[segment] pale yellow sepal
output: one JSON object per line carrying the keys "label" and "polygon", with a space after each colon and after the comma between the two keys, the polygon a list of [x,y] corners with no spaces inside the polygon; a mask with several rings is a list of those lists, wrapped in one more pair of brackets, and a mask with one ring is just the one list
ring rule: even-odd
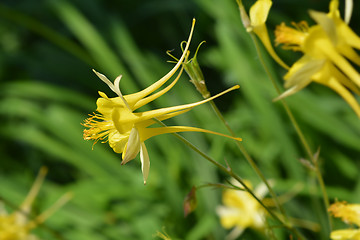
{"label": "pale yellow sepal", "polygon": [[331,232],[330,238],[333,240],[359,240],[360,238],[360,230],[358,229],[344,229],[342,230],[336,230]]}
{"label": "pale yellow sepal", "polygon": [[123,152],[122,157],[123,160],[121,164],[125,164],[136,157],[140,150],[140,143],[141,145],[140,139],[140,135],[138,129],[135,127],[133,127],[129,135],[128,141],[125,147]]}
{"label": "pale yellow sepal", "polygon": [[140,146],[140,155],[141,165],[143,176],[144,183],[145,185],[149,174],[150,165],[150,162],[148,152],[146,147],[144,143],[142,142]]}

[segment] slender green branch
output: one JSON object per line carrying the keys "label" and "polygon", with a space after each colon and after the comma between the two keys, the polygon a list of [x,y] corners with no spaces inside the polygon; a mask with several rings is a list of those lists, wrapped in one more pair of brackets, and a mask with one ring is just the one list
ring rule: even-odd
{"label": "slender green branch", "polygon": [[[269,214],[272,217],[280,223],[286,228],[290,231],[294,233],[296,237],[300,240],[305,238],[297,231],[297,229],[285,222],[281,219],[268,208],[253,192],[236,173],[233,172],[231,168],[227,167],[224,166],[213,159],[206,154],[182,136],[177,133],[171,133],[193,150],[220,169],[222,171],[228,174],[235,179],[240,183],[241,183],[245,190],[254,197],[254,198]],[[166,126],[167,125],[155,118],[153,118],[156,122],[160,124],[161,126],[166,127]]]}
{"label": "slender green branch", "polygon": [[[283,99],[280,100],[296,131],[305,150],[314,166],[315,171],[318,182],[320,186],[326,211],[330,232],[332,228],[332,221],[329,213],[327,210],[329,207],[329,200],[325,185],[319,167],[318,162],[315,158],[307,141],[294,116],[291,111],[285,100]],[[279,95],[282,94],[267,66],[262,56],[257,39],[252,32],[251,37],[253,41],[260,61],[266,73],[270,79],[276,91]]]}
{"label": "slender green branch", "polygon": [[[288,219],[288,216],[287,216],[285,211],[279,202],[277,196],[270,185],[265,177],[252,158],[241,143],[237,141],[235,141],[236,144],[240,151],[251,166],[264,183],[268,189],[270,194],[274,200],[276,205],[276,206],[284,217],[286,219]],[[235,133],[234,132],[229,125],[216,105],[213,101],[210,101],[211,106],[218,117],[223,123],[226,127],[230,134],[234,137],[236,137]]]}

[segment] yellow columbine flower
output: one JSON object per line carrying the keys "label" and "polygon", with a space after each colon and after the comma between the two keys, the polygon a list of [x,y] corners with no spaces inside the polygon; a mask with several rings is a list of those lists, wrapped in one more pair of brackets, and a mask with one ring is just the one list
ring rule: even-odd
{"label": "yellow columbine flower", "polygon": [[[222,195],[222,199],[223,205],[217,207],[216,211],[220,218],[220,222],[223,227],[227,229],[233,228],[228,237],[228,239],[235,239],[247,228],[262,229],[265,225],[265,212],[263,207],[254,199],[252,195],[244,190],[226,189]],[[260,200],[264,198],[267,193],[266,185],[262,183],[254,189],[254,193]],[[232,184],[241,188],[244,187],[236,181],[232,180]],[[251,190],[252,188],[250,181],[245,181],[245,183]]]}
{"label": "yellow columbine flower", "polygon": [[172,88],[179,79],[183,69],[183,67],[174,81],[163,89],[155,93],[153,93],[169,80],[182,64],[188,50],[193,31],[195,20],[193,20],[191,31],[186,46],[180,59],[170,72],[153,84],[145,89],[139,92],[123,96],[119,88],[120,76],[115,79],[114,84],[109,81],[104,75],[94,71],[98,77],[106,83],[119,97],[109,98],[105,93],[99,92],[101,97],[97,100],[97,114],[93,114],[90,118],[86,119],[83,125],[89,129],[84,129],[84,139],[89,140],[91,139],[96,141],[101,140],[108,140],[110,145],[116,153],[122,153],[122,164],[125,164],[136,157],[139,151],[144,182],[145,184],[149,173],[150,163],[148,153],[144,142],[148,139],[154,136],[166,133],[185,132],[190,131],[201,132],[205,132],[232,138],[241,141],[241,138],[235,138],[225,135],[207,130],[192,127],[178,126],[152,128],[148,128],[158,120],[162,121],[189,111],[194,107],[202,104],[240,87],[238,85],[205,100],[194,103],[142,112],[133,112],[139,108],[161,96]]}
{"label": "yellow columbine flower", "polygon": [[[350,224],[356,224],[359,228],[360,226],[360,204],[349,204],[345,202],[336,202],[330,206],[329,211],[335,216],[333,217],[341,218],[345,223]],[[358,229],[345,229],[332,231],[330,236],[332,240],[359,240],[360,238],[360,229],[356,228]]]}
{"label": "yellow columbine flower", "polygon": [[276,60],[280,65],[286,69],[290,68],[278,57],[278,56],[274,50],[271,43],[266,25],[266,21],[272,4],[272,0],[257,0],[250,9],[249,13],[250,17],[247,14],[242,3],[242,0],[237,0],[239,8],[242,21],[245,27],[248,32],[254,32],[258,37],[274,60]]}
{"label": "yellow columbine flower", "polygon": [[0,204],[0,240],[34,240],[39,238],[29,232],[37,226],[42,223],[50,216],[60,207],[66,203],[71,197],[71,194],[66,194],[62,197],[50,208],[38,216],[33,219],[28,218],[31,210],[31,206],[38,193],[48,169],[42,167],[35,181],[23,203],[20,206],[18,210],[10,214],[7,213],[4,207]]}
{"label": "yellow columbine flower", "polygon": [[289,27],[284,24],[279,25],[275,31],[276,41],[277,44],[284,44],[284,47],[296,51],[302,51],[305,55],[292,65],[287,74],[284,76],[286,91],[277,98],[275,100],[288,96],[295,93],[314,81],[329,87],[339,94],[352,108],[360,118],[360,106],[349,90],[353,91],[356,94],[360,95],[360,75],[353,66],[352,63],[360,66],[360,57],[353,48],[360,49],[360,39],[340,17],[338,9],[339,4],[338,0],[332,0],[330,3],[330,12],[327,14],[310,10],[310,15],[318,24],[310,27],[304,22],[297,24],[293,23],[294,28]]}

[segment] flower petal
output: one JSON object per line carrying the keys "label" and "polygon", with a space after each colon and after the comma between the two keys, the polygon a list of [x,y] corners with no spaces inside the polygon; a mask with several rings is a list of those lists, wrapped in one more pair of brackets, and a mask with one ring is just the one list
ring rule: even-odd
{"label": "flower petal", "polygon": [[355,112],[360,119],[360,106],[359,104],[352,94],[344,87],[334,78],[332,77],[329,81],[327,85],[339,94],[350,106]]}
{"label": "flower petal", "polygon": [[272,4],[272,1],[270,0],[259,0],[250,8],[249,15],[250,15],[251,25],[254,27],[264,24],[265,24],[266,21]]}
{"label": "flower petal", "polygon": [[348,76],[348,78],[352,80],[356,85],[360,87],[360,75],[348,61],[333,48],[330,47],[319,45],[318,46],[329,59],[342,71]]}
{"label": "flower petal", "polygon": [[112,148],[114,152],[118,153],[122,153],[128,141],[130,133],[124,134],[120,134],[117,130],[110,132],[108,138],[110,147]]}
{"label": "flower petal", "polygon": [[241,86],[236,85],[216,95],[204,100],[197,102],[194,103],[171,107],[158,109],[144,112],[140,113],[134,113],[134,115],[138,116],[137,122],[140,122],[148,119],[155,118],[159,117],[166,114],[192,108],[212,100],[231,91],[239,88]]}
{"label": "flower petal", "polygon": [[144,183],[145,185],[149,174],[150,164],[149,156],[147,150],[146,146],[145,146],[144,142],[141,142],[140,149],[140,155],[141,165],[143,176]]}
{"label": "flower petal", "polygon": [[345,0],[345,10],[344,19],[346,24],[349,24],[351,17],[353,9],[353,0]]}
{"label": "flower petal", "polygon": [[140,140],[140,136],[138,131],[137,128],[133,127],[130,133],[129,139],[124,150],[122,154],[122,158],[123,160],[121,163],[122,165],[125,164],[136,157],[140,150],[140,144],[141,144]]}
{"label": "flower petal", "polygon": [[143,98],[147,96],[156,90],[163,85],[166,81],[170,79],[171,77],[177,70],[181,65],[187,53],[189,47],[193,32],[195,23],[195,19],[193,19],[191,30],[187,42],[186,46],[180,59],[176,65],[164,76],[159,80],[150,86],[143,90],[139,92],[127,95],[126,99],[129,103],[131,107],[138,101]]}
{"label": "flower petal", "polygon": [[325,63],[325,60],[317,60],[309,58],[306,55],[303,57],[294,64],[289,71],[284,77],[286,81],[285,83],[285,87],[288,88],[292,87],[296,85],[300,87],[300,89],[304,87],[310,83],[311,81],[312,76],[320,71],[323,67]]}
{"label": "flower petal", "polygon": [[263,25],[258,26],[255,28],[253,28],[254,33],[256,34],[261,41],[272,58],[280,65],[284,68],[289,70],[289,66],[283,62],[279,56],[276,53],[272,46],[268,33],[268,32],[266,27],[264,23]]}
{"label": "flower petal", "polygon": [[326,33],[329,38],[333,44],[334,45],[336,45],[338,41],[337,36],[336,28],[333,19],[330,18],[324,13],[311,10],[310,9],[309,13],[312,18],[319,24]]}
{"label": "flower petal", "polygon": [[167,92],[176,84],[180,77],[183,71],[183,67],[181,67],[181,69],[178,74],[174,81],[166,87],[163,89],[149,96],[139,100],[139,101],[135,103],[133,107],[133,111],[141,107],[157,98],[161,96]]}
{"label": "flower petal", "polygon": [[360,230],[358,229],[344,229],[340,230],[332,231],[330,237],[333,240],[345,240],[354,239],[352,240],[359,239],[360,237]]}
{"label": "flower petal", "polygon": [[154,136],[163,134],[168,133],[187,132],[201,132],[208,133],[225,137],[239,141],[242,141],[242,139],[237,137],[234,137],[216,132],[199,128],[183,126],[168,126],[170,127],[150,128],[139,129],[141,141],[144,141]]}

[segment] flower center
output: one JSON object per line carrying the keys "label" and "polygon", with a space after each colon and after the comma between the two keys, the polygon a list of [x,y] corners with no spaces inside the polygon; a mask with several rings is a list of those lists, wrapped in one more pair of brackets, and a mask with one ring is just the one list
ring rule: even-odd
{"label": "flower center", "polygon": [[[89,118],[85,119],[85,121],[82,125],[90,129],[84,129],[83,136],[84,140],[91,140],[91,139],[95,140],[94,145],[99,140],[103,140],[107,137],[111,130],[115,129],[115,127],[113,123],[113,121],[106,119],[103,115],[95,113],[91,114],[89,114]],[[106,142],[107,140],[103,141]]]}
{"label": "flower center", "polygon": [[284,44],[283,48],[288,49],[290,49],[294,51],[302,51],[301,46],[303,43],[305,39],[308,34],[309,27],[306,21],[302,21],[298,23],[296,23],[292,22],[293,27],[289,27],[284,23],[282,23],[276,27],[275,32],[275,39],[276,45],[283,44]]}

